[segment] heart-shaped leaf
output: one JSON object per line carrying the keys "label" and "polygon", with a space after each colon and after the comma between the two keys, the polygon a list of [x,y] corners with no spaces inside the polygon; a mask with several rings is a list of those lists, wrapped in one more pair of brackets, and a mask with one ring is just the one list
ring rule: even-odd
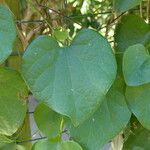
{"label": "heart-shaped leaf", "polygon": [[[116,45],[116,50],[120,52],[124,52],[128,47],[139,43],[145,45],[143,46],[147,46],[149,44],[150,40],[150,25],[146,24],[146,22],[140,16],[134,15],[126,15],[122,17],[120,22],[118,24],[115,31],[115,40],[117,47]],[[123,1],[125,0],[120,0]]]}
{"label": "heart-shaped leaf", "polygon": [[120,83],[119,84],[120,80],[117,80],[111,89],[108,93],[106,97],[106,100],[104,100],[97,112],[87,121],[77,127],[77,128],[72,125],[70,124],[72,123],[68,123],[67,126],[69,129],[71,136],[74,140],[79,142],[84,149],[89,150],[99,150],[106,144],[121,132],[126,126],[130,118],[131,114],[129,110],[125,101],[125,98],[122,92],[122,84],[124,83]]}
{"label": "heart-shaped leaf", "polygon": [[126,92],[126,98],[129,106],[131,110],[137,118],[139,121],[145,128],[150,129],[150,116],[149,118],[150,110],[150,84],[147,84],[143,85],[135,87],[127,87]]}
{"label": "heart-shaped leaf", "polygon": [[26,85],[20,76],[17,72],[12,70],[1,68],[0,69],[0,134],[4,134],[5,135],[10,136],[15,133],[22,124],[26,114],[26,98],[28,94]]}
{"label": "heart-shaped leaf", "polygon": [[124,12],[134,7],[139,4],[141,4],[139,3],[143,0],[113,0],[114,2],[114,7],[117,12],[120,13]]}
{"label": "heart-shaped leaf", "polygon": [[51,108],[57,112],[70,117],[74,125],[78,125],[88,119],[96,110],[102,101],[107,92],[115,79],[116,75],[116,61],[111,48],[109,44],[105,38],[95,31],[88,29],[80,31],[69,47],[60,48],[57,43],[53,38],[46,36],[40,36],[30,44],[25,53],[23,57],[23,75],[30,88],[33,93],[39,100],[47,103]]}
{"label": "heart-shaped leaf", "polygon": [[9,9],[6,6],[0,5],[0,64],[4,62],[11,53],[13,48],[13,43],[15,42],[16,36],[16,27],[14,21],[13,16]]}
{"label": "heart-shaped leaf", "polygon": [[136,86],[148,83],[150,82],[150,57],[149,53],[145,48],[144,46],[140,44],[135,44],[137,45],[130,46],[125,52],[123,58],[123,70],[124,76],[126,83],[130,86]]}
{"label": "heart-shaped leaf", "polygon": [[56,137],[57,135],[61,133],[61,128],[60,126],[62,121],[62,117],[55,112],[50,109],[49,107],[44,104],[39,104],[36,108],[34,114],[34,118],[38,127],[47,137],[52,138]]}
{"label": "heart-shaped leaf", "polygon": [[83,150],[78,143],[77,143],[73,141],[58,142],[53,142],[49,140],[43,140],[38,142],[33,146],[32,150]]}

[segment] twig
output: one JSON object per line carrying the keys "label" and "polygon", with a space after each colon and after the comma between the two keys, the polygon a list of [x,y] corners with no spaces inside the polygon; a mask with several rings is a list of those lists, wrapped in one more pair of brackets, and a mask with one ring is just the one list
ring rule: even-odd
{"label": "twig", "polygon": [[17,20],[16,23],[20,24],[25,23],[29,24],[30,22],[31,24],[38,23],[44,23],[44,20]]}
{"label": "twig", "polygon": [[42,138],[31,139],[23,141],[21,141],[15,142],[18,144],[22,144],[32,142],[42,140],[48,138],[46,137],[40,137]]}
{"label": "twig", "polygon": [[34,111],[30,111],[32,112],[27,112],[27,114],[34,114]]}
{"label": "twig", "polygon": [[16,56],[21,55],[22,56],[24,52],[14,52],[9,56]]}
{"label": "twig", "polygon": [[83,26],[81,24],[77,22],[72,20],[69,16],[66,16],[60,12],[46,6],[40,5],[39,3],[39,6],[50,10],[55,13],[63,17],[64,18],[68,19],[70,21],[79,25],[79,26]]}
{"label": "twig", "polygon": [[[112,24],[117,20],[123,15],[127,12],[125,12],[121,14],[110,22],[109,25],[111,25]],[[106,25],[106,26],[98,28],[98,30],[100,30],[107,27],[108,25]]]}
{"label": "twig", "polygon": [[147,20],[149,24],[150,21],[150,0],[148,0],[147,5]]}

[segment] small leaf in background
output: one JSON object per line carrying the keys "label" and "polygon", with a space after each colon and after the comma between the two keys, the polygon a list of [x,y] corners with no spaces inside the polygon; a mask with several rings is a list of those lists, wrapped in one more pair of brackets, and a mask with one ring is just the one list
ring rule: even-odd
{"label": "small leaf in background", "polygon": [[146,84],[144,85],[132,87],[127,87],[126,92],[126,96],[127,102],[129,107],[133,113],[137,118],[142,125],[146,128],[150,130],[150,84]]}
{"label": "small leaf in background", "polygon": [[138,5],[139,5],[142,0],[113,0],[114,6],[115,11],[119,13],[121,13],[127,11],[132,8]]}
{"label": "small leaf in background", "polygon": [[127,85],[132,86],[136,86],[148,83],[150,83],[150,56],[148,50],[146,50],[144,46],[140,44],[135,44],[137,45],[130,46],[125,52],[123,58],[123,71],[125,80],[127,84]]}
{"label": "small leaf in background", "polygon": [[80,31],[73,41],[69,47],[60,48],[57,43],[52,37],[44,36],[40,36],[29,45],[23,57],[23,61],[22,72],[25,79],[31,90],[36,98],[40,100],[45,102],[55,111],[59,113],[70,117],[74,125],[76,126],[88,119],[96,110],[102,101],[115,79],[117,67],[115,57],[109,44],[106,39],[99,34],[99,33],[89,29],[85,29]]}
{"label": "small leaf in background", "polygon": [[69,34],[68,30],[66,29],[60,28],[56,28],[58,29],[54,29],[54,33],[53,33],[55,38],[59,41],[64,41],[68,38]]}
{"label": "small leaf in background", "polygon": [[118,79],[113,87],[110,90],[106,96],[106,100],[104,100],[97,112],[87,121],[76,128],[72,124],[68,123],[67,128],[69,128],[71,138],[79,142],[84,149],[89,150],[99,150],[106,144],[121,132],[126,126],[127,125],[130,118],[131,114],[129,110],[125,101],[125,98],[122,92],[122,88],[119,88],[119,85],[122,86],[122,83],[118,83]]}
{"label": "small leaf in background", "polygon": [[79,144],[73,141],[56,142],[53,142],[49,140],[44,140],[40,141],[36,143],[35,144],[32,149],[33,150],[83,150]]}
{"label": "small leaf in background", "polygon": [[150,131],[144,128],[139,124],[137,125],[134,121],[134,124],[135,128],[130,131],[130,135],[126,141],[124,143],[123,150],[149,150],[150,148]]}
{"label": "small leaf in background", "polygon": [[4,134],[8,136],[10,136],[15,133],[22,124],[24,120],[26,113],[26,98],[28,94],[26,85],[19,74],[15,71],[8,69],[0,68],[0,134]]}
{"label": "small leaf in background", "polygon": [[12,68],[18,71],[22,70],[21,69],[22,57],[21,58],[24,48],[23,50],[23,45],[20,39],[18,38],[17,37],[13,46],[13,53],[12,54],[7,61],[8,64],[10,68]]}
{"label": "small leaf in background", "polygon": [[6,6],[0,5],[0,64],[4,62],[11,53],[13,49],[13,43],[15,42],[16,36],[16,28],[13,16],[12,14]]}
{"label": "small leaf in background", "polygon": [[[150,40],[150,25],[146,24],[144,20],[139,16],[135,15],[126,15],[125,17],[124,15],[118,24],[115,31],[115,35],[116,51],[123,52],[130,46],[134,45],[139,43],[145,45],[143,46],[147,46],[149,44]],[[123,1],[125,0],[120,0]]]}
{"label": "small leaf in background", "polygon": [[39,104],[36,108],[34,114],[34,118],[37,125],[40,131],[44,134],[49,138],[53,138],[60,134],[61,134],[61,127],[62,117],[58,114],[50,109],[49,107],[44,104]]}

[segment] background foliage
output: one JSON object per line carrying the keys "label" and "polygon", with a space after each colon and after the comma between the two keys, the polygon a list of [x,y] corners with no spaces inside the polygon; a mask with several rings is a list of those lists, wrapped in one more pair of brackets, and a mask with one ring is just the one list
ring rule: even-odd
{"label": "background foliage", "polygon": [[[46,150],[50,149],[63,150],[101,150],[105,144],[112,142],[112,150],[133,150],[137,149],[144,150],[150,150],[150,144],[149,140],[150,132],[150,121],[149,117],[150,111],[150,57],[149,53],[150,49],[150,0],[63,0],[0,0],[0,150]],[[30,112],[28,112],[29,95],[33,95],[39,100],[39,104],[36,108],[34,114],[35,121],[43,137],[36,139],[33,138],[30,131],[30,122],[29,118]],[[61,137],[67,133],[67,140]],[[120,137],[121,141],[117,142]]]}

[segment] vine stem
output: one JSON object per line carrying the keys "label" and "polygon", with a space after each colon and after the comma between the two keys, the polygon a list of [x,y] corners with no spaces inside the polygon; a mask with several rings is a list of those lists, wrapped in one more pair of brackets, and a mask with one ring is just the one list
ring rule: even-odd
{"label": "vine stem", "polygon": [[147,20],[149,24],[150,21],[150,0],[148,0],[147,5]]}
{"label": "vine stem", "polygon": [[142,6],[143,6],[141,1],[140,6],[140,16],[143,17],[143,10]]}
{"label": "vine stem", "polygon": [[69,20],[74,23],[78,24],[79,26],[83,26],[79,23],[74,21],[68,16],[63,15],[62,13],[56,10],[46,6],[44,6],[40,4],[39,5],[39,6],[50,10],[55,13],[63,17],[64,18],[68,19]]}
{"label": "vine stem", "polygon": [[15,22],[19,24],[24,23],[28,23],[26,24],[31,23],[43,23],[45,21],[43,20],[18,20]]}
{"label": "vine stem", "polygon": [[15,142],[18,144],[22,144],[32,142],[41,140],[46,139],[48,138],[46,137],[41,137],[39,138],[31,139],[23,141],[21,141]]}
{"label": "vine stem", "polygon": [[[127,12],[124,12],[112,20],[109,24],[110,26],[112,24],[117,20],[123,15]],[[109,25],[107,25],[105,26],[101,27],[97,30],[100,30],[107,27]]]}

